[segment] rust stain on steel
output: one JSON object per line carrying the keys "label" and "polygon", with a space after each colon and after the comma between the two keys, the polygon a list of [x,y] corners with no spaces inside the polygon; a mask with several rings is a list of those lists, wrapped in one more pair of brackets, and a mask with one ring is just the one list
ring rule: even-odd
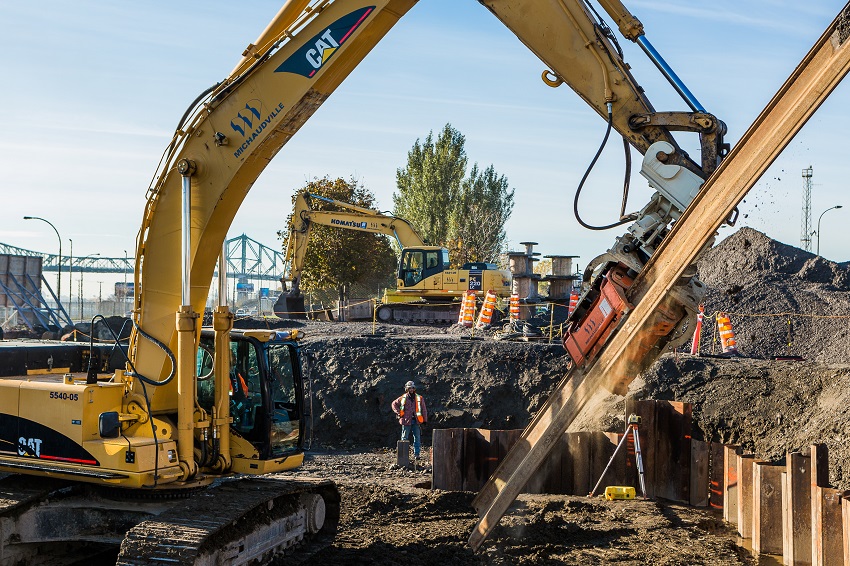
{"label": "rust stain on steel", "polygon": [[631,298],[637,305],[595,363],[584,372],[573,369],[561,382],[519,440],[473,502],[481,518],[469,538],[470,547],[478,549],[549,453],[560,436],[580,413],[587,403],[602,385],[627,383],[633,379],[640,346],[638,338],[650,332],[667,295],[677,280],[713,237],[714,233],[764,172],[850,70],[850,48],[841,39],[846,23],[850,2],[822,36],[748,130],[735,148],[710,178],[652,257],[630,291]]}

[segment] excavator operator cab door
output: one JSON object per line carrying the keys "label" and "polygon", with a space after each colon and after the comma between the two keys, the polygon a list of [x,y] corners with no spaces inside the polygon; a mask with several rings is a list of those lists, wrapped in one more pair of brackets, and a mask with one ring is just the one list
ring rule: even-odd
{"label": "excavator operator cab door", "polygon": [[[250,337],[237,337],[230,341],[231,367],[228,383],[233,431],[252,443],[263,459],[275,458],[302,451],[303,433],[303,392],[297,346],[290,342],[269,341],[264,343]],[[214,402],[214,369],[212,363],[214,352],[214,337],[204,334],[201,339],[198,360],[198,403],[210,413]]]}
{"label": "excavator operator cab door", "polygon": [[402,282],[404,287],[413,287],[428,278],[444,271],[449,265],[448,251],[444,248],[440,249],[422,249],[408,248],[403,251],[399,270],[398,279]]}

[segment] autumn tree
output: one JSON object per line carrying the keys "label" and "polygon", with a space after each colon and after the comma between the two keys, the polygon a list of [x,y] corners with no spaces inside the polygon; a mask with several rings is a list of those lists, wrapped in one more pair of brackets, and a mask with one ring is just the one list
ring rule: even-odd
{"label": "autumn tree", "polygon": [[[356,283],[378,286],[385,286],[393,283],[397,259],[386,236],[314,224],[311,228],[310,240],[305,256],[300,286],[306,292],[335,288],[341,301],[345,298],[345,289]],[[302,189],[310,193],[368,208],[375,208],[375,196],[353,178],[347,181],[341,178],[333,179],[325,177],[308,182]],[[315,198],[311,204],[318,210],[338,210],[335,206]],[[280,238],[288,237],[289,230],[277,233]],[[292,218],[291,213],[286,222],[291,226]]]}
{"label": "autumn tree", "polygon": [[476,162],[466,175],[468,159],[466,155],[464,136],[447,123],[434,141],[432,131],[421,144],[418,138],[409,153],[406,167],[397,171],[397,192],[393,196],[396,215],[408,220],[430,244],[447,246],[452,252],[452,266],[459,266],[468,262],[495,262],[506,244],[505,225],[513,210],[514,192],[509,186],[506,177],[497,173],[493,165],[481,170]]}

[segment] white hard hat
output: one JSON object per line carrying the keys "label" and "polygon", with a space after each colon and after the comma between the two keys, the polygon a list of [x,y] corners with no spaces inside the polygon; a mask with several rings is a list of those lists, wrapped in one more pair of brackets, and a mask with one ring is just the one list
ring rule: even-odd
{"label": "white hard hat", "polygon": [[414,388],[415,390],[415,386],[413,382],[414,381],[408,381],[405,385],[405,389]]}

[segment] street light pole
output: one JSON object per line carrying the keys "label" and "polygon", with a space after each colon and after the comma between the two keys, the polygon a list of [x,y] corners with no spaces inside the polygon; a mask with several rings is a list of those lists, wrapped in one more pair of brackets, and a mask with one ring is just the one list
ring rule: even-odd
{"label": "street light pole", "polygon": [[838,209],[842,208],[842,205],[836,205],[823,211],[820,215],[818,220],[817,229],[817,235],[818,239],[817,248],[817,255],[820,255],[819,251],[820,237],[821,233],[820,232],[820,228],[821,220],[824,214],[829,211],[834,209]]}
{"label": "street light pole", "polygon": [[56,227],[49,221],[40,217],[28,216],[24,216],[23,220],[37,220],[45,222],[53,229],[56,234],[59,244],[58,266],[57,287],[57,295],[59,303],[61,303],[61,275],[62,253],[62,240]]}

